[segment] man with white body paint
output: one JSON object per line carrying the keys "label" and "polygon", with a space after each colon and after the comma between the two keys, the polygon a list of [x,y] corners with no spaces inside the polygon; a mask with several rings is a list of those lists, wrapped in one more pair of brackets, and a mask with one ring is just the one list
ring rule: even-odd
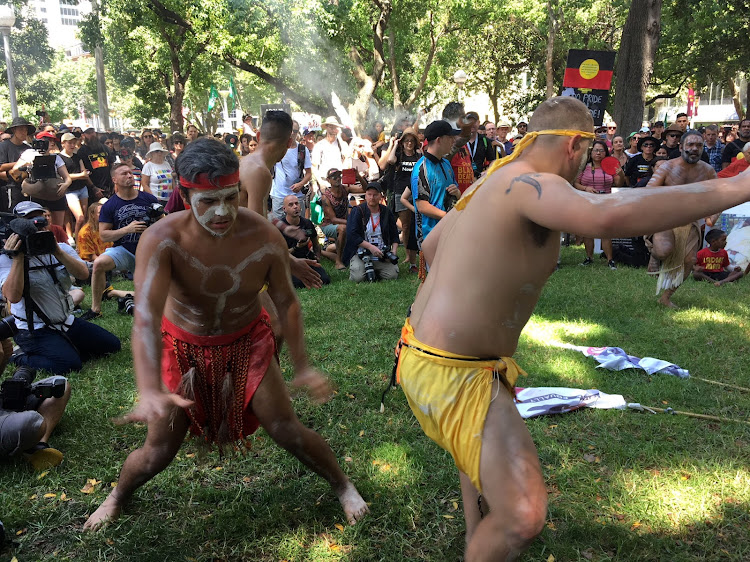
{"label": "man with white body paint", "polygon": [[265,284],[278,309],[282,333],[287,341],[295,372],[294,386],[307,386],[316,400],[323,401],[331,394],[326,378],[309,366],[304,344],[300,306],[290,280],[287,245],[279,231],[263,217],[239,206],[239,160],[227,145],[210,139],[199,139],[189,144],[176,161],[183,200],[190,211],[171,214],[148,229],[140,242],[136,257],[143,266],[135,272],[136,308],[132,339],[139,403],[123,420],[148,423],[148,433],[144,446],[128,455],[115,489],[85,524],[85,529],[97,529],[108,520],[116,519],[134,490],[168,466],[179,449],[188,429],[209,445],[238,445],[261,424],[276,442],[329,482],[352,525],[369,510],[357,491],[339,467],[329,446],[318,434],[302,425],[296,417],[275,354],[275,338],[258,296]]}
{"label": "man with white body paint", "polygon": [[134,272],[136,264],[135,252],[141,236],[148,224],[143,220],[147,215],[147,211],[154,203],[158,204],[158,199],[151,194],[139,191],[134,186],[134,177],[131,169],[127,164],[119,163],[112,166],[111,173],[113,182],[116,189],[111,198],[100,209],[99,232],[103,242],[114,242],[113,247],[106,249],[104,253],[94,260],[92,275],[92,302],[91,309],[81,317],[85,320],[91,320],[101,317],[101,305],[106,286],[106,272],[114,270]]}
{"label": "man with white body paint", "polygon": [[[288,149],[296,144],[292,138],[293,122],[290,115],[282,111],[266,111],[260,130],[258,147],[255,152],[243,158],[240,165],[240,206],[245,206],[265,217],[268,213],[267,202],[271,190],[273,178],[271,171],[286,154]],[[313,268],[317,265],[315,261],[290,256],[290,266],[292,274],[304,283],[306,288],[318,288],[322,286],[321,276]],[[271,221],[288,236],[297,237],[301,240],[305,237],[304,233],[282,222],[279,218],[274,216]],[[264,305],[274,317],[271,304],[266,302]]]}

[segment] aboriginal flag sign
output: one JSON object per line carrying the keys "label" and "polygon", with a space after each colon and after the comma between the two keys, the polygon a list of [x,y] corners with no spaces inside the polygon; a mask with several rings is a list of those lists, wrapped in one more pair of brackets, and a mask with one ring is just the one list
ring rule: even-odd
{"label": "aboriginal flag sign", "polygon": [[564,76],[562,95],[575,97],[585,103],[591,112],[596,126],[602,125],[604,114],[608,100],[609,91],[614,67],[615,51],[569,50],[566,68]]}

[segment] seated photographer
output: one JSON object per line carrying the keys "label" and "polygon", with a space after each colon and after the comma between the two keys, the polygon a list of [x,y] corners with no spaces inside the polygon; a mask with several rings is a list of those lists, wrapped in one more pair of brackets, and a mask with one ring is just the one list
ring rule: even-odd
{"label": "seated photographer", "polygon": [[64,377],[58,376],[49,377],[32,384],[35,374],[34,370],[21,366],[11,377],[3,381],[0,393],[0,457],[14,456],[19,453],[38,471],[59,465],[64,455],[58,450],[49,446],[48,442],[52,432],[60,420],[70,397],[70,387]]}
{"label": "seated photographer", "polygon": [[15,320],[15,341],[22,351],[11,359],[16,365],[60,375],[79,370],[85,361],[115,352],[121,348],[119,339],[104,329],[72,316],[73,300],[70,295],[71,277],[88,278],[87,266],[69,245],[56,243],[50,232],[42,232],[45,225],[42,207],[37,203],[26,201],[18,204],[13,211],[17,218],[10,222],[11,233],[6,239],[3,253],[0,257],[0,281],[3,296],[11,304],[10,311]]}
{"label": "seated photographer", "polygon": [[111,173],[116,192],[101,208],[99,218],[99,233],[103,242],[114,242],[114,247],[105,249],[103,253],[94,260],[92,275],[92,304],[90,310],[81,317],[86,320],[90,320],[101,317],[101,301],[108,293],[106,282],[106,273],[115,269],[133,273],[135,269],[135,252],[141,235],[149,225],[163,213],[163,209],[154,195],[136,190],[134,186],[134,178],[131,168],[122,162],[112,166]]}
{"label": "seated photographer", "polygon": [[[281,219],[282,222],[297,229],[287,228],[282,231],[291,255],[297,258],[315,261],[315,264],[308,263],[320,276],[323,285],[330,284],[331,280],[328,274],[319,264],[321,250],[315,227],[311,221],[301,216],[302,210],[299,199],[296,194],[289,194],[283,200],[283,207],[284,215]],[[305,288],[304,282],[292,275],[292,281],[295,288]]]}
{"label": "seated photographer", "polygon": [[[321,203],[324,217],[320,225],[322,231],[327,239],[335,241],[335,245],[330,245],[322,252],[323,256],[335,262],[336,270],[346,270],[346,262],[342,259],[343,251],[346,245],[346,228],[349,209],[349,196],[351,192],[359,193],[360,191],[352,186],[347,186],[342,183],[343,172],[335,167],[328,171],[326,178],[330,186],[321,193]],[[357,179],[364,190],[367,185],[364,176],[358,174]]]}
{"label": "seated photographer", "polygon": [[399,236],[395,217],[388,207],[381,204],[382,196],[379,183],[372,182],[367,186],[364,203],[354,207],[349,215],[346,231],[346,245],[343,256],[344,261],[349,263],[351,280],[356,282],[397,279],[398,275],[398,258],[396,254]]}

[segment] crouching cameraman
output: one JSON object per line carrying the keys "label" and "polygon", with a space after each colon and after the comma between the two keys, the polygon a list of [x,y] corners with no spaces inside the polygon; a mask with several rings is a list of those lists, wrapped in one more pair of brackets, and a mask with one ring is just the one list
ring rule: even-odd
{"label": "crouching cameraman", "polygon": [[350,280],[357,282],[396,279],[398,275],[398,258],[396,254],[399,239],[397,226],[395,217],[388,207],[380,204],[382,197],[379,183],[373,182],[366,187],[365,202],[353,208],[348,217],[346,232],[346,245],[343,257],[344,263],[349,263],[350,271]]}
{"label": "crouching cameraman", "polygon": [[11,305],[10,310],[12,317],[3,321],[5,327],[14,334],[14,339],[23,352],[10,359],[17,365],[61,375],[82,369],[82,362],[118,351],[120,347],[119,338],[100,327],[72,316],[73,303],[68,291],[71,285],[70,275],[83,279],[88,277],[87,266],[69,245],[55,242],[52,233],[42,231],[46,225],[43,215],[43,208],[37,203],[26,201],[18,204],[14,209],[15,219],[10,221],[3,252],[0,256],[0,283],[4,297]]}
{"label": "crouching cameraman", "polygon": [[60,420],[70,397],[70,388],[65,377],[54,376],[33,383],[35,371],[27,367],[19,367],[12,376],[2,382],[0,389],[0,457],[11,456],[22,453],[37,471],[61,464],[64,455],[58,450],[48,445],[50,435]]}

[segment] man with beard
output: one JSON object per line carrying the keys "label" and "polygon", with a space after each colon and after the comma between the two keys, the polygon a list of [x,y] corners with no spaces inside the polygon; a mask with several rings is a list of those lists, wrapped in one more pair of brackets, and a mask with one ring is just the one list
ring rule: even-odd
{"label": "man with beard", "polygon": [[111,175],[111,167],[114,162],[114,157],[109,149],[99,141],[96,131],[93,127],[87,127],[82,133],[84,144],[78,149],[77,156],[81,163],[81,172],[89,171],[88,183],[92,200],[98,200],[103,197],[111,197],[113,186]]}
{"label": "man with beard", "polygon": [[593,119],[585,105],[571,96],[546,99],[532,115],[526,137],[516,145],[513,157],[492,163],[484,179],[479,181],[434,228],[422,247],[432,270],[417,294],[399,341],[397,376],[411,408],[426,434],[450,452],[459,470],[466,524],[466,562],[517,559],[545,526],[547,495],[543,474],[532,438],[514,403],[514,383],[522,370],[513,358],[521,334],[558,259],[561,231],[576,231],[589,238],[613,238],[664,230],[750,200],[745,177],[651,190],[629,189],[604,197],[575,190],[570,184],[585,164],[593,134]]}
{"label": "man with beard", "polygon": [[[649,265],[649,274],[658,274],[657,295],[663,290],[659,303],[670,308],[677,308],[671,299],[676,290],[691,273],[700,244],[701,235],[698,221],[669,230],[655,233],[653,237],[652,261]],[[648,183],[646,188],[689,184],[716,178],[716,172],[711,166],[700,159],[703,149],[703,138],[699,131],[689,130],[682,136],[680,144],[681,157],[667,161],[656,170]]]}
{"label": "man with beard", "polygon": [[726,168],[738,155],[742,150],[746,142],[750,142],[750,119],[744,119],[740,122],[737,134],[737,138],[727,144],[722,154],[722,169]]}

